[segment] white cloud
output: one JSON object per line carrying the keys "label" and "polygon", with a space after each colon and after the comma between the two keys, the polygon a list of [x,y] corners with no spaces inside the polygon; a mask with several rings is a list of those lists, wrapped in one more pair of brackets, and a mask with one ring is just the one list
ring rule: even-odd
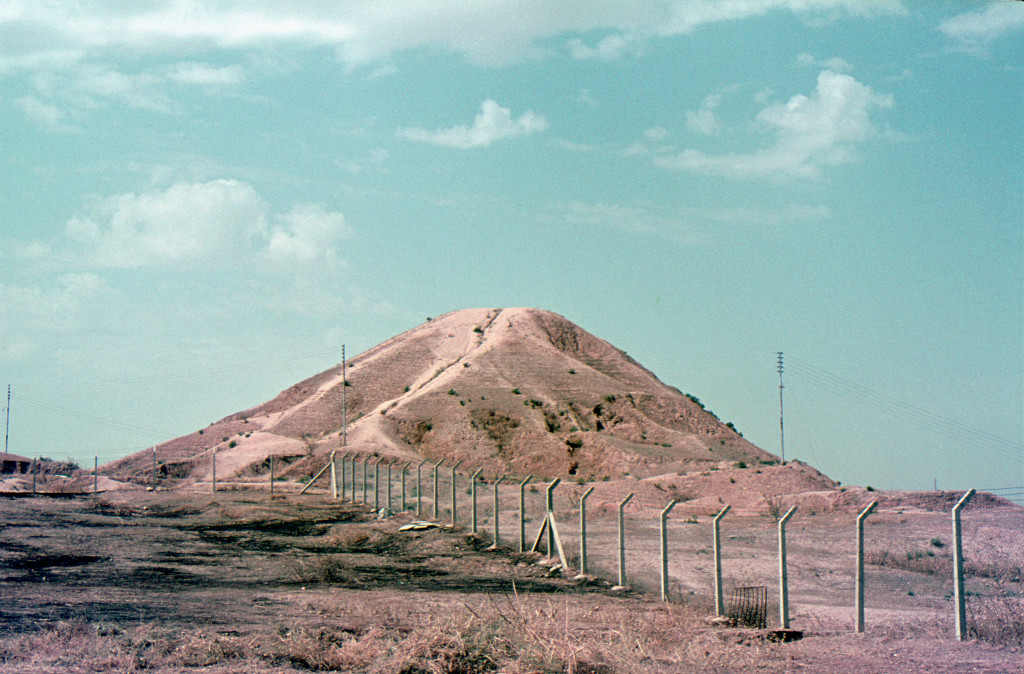
{"label": "white cloud", "polygon": [[0,17],[0,72],[6,64],[25,63],[35,55],[56,50],[71,50],[92,55],[109,52],[202,54],[214,47],[242,50],[272,50],[280,45],[333,48],[345,66],[353,67],[378,62],[405,50],[424,48],[458,52],[474,63],[493,65],[507,64],[554,53],[541,45],[547,40],[570,34],[610,33],[594,47],[587,47],[578,36],[569,37],[570,50],[582,57],[615,58],[633,52],[645,40],[656,37],[688,34],[705,25],[760,16],[776,11],[785,11],[809,18],[843,12],[853,15],[904,12],[899,0],[648,0],[626,3],[615,0],[582,0],[570,3],[554,3],[549,0],[525,0],[515,3],[454,0],[414,4],[400,0],[328,0],[312,3],[296,3],[289,0],[268,0],[259,3],[231,0],[215,3],[200,3],[177,0],[154,0],[143,3],[21,3]]}
{"label": "white cloud", "polygon": [[36,285],[28,286],[0,283],[0,325],[5,326],[0,333],[0,357],[14,359],[27,358],[38,350],[40,341],[51,337],[56,332],[68,332],[78,328],[93,315],[100,312],[99,308],[117,298],[117,293],[100,277],[93,273],[73,273],[59,276],[51,287],[45,287]]}
{"label": "white cloud", "polygon": [[817,59],[810,53],[805,52],[798,55],[796,60],[799,65],[821,67],[837,72],[850,72],[854,68],[851,64],[841,57],[835,57],[821,61]]}
{"label": "white cloud", "polygon": [[23,113],[27,119],[48,129],[61,132],[68,131],[72,128],[64,122],[65,115],[57,106],[42,102],[32,96],[24,96],[16,99],[15,104]]}
{"label": "white cloud", "polygon": [[188,62],[183,62],[174,65],[168,71],[168,77],[173,81],[183,84],[210,87],[218,87],[233,86],[241,83],[245,78],[245,69],[237,65],[217,67],[202,63]]}
{"label": "white cloud", "polygon": [[177,183],[164,190],[116,195],[96,202],[86,214],[76,216],[67,222],[66,235],[75,247],[74,256],[87,265],[102,268],[133,268],[173,265],[200,265],[218,262],[229,264],[248,252],[254,239],[265,229],[267,205],[250,185],[233,180],[216,180],[205,183]]}
{"label": "white cloud", "polygon": [[587,59],[597,59],[607,61],[617,60],[628,53],[638,56],[641,52],[642,41],[637,35],[619,34],[612,34],[600,40],[595,47],[589,47],[582,40],[575,38],[568,42],[569,51],[573,58],[582,60]]}
{"label": "white cloud", "polygon": [[787,102],[772,105],[761,110],[757,117],[759,124],[774,134],[774,143],[767,148],[749,153],[708,154],[695,149],[688,149],[677,155],[656,157],[655,163],[664,167],[733,178],[763,178],[781,175],[802,178],[819,178],[823,167],[846,163],[855,159],[855,145],[869,138],[877,132],[870,116],[876,109],[890,106],[894,103],[890,96],[878,94],[868,86],[847,75],[826,70],[819,73],[816,90],[809,96],[795,95]]}
{"label": "white cloud", "polygon": [[656,126],[644,130],[643,134],[646,139],[655,142],[662,142],[665,140],[671,135],[669,131],[663,127]]}
{"label": "white cloud", "polygon": [[711,135],[717,130],[718,124],[714,115],[714,111],[720,104],[722,99],[721,95],[713,94],[704,98],[700,109],[693,111],[686,111],[687,127],[692,131],[705,135]]}
{"label": "white cloud", "polygon": [[1001,1],[992,3],[983,9],[959,14],[943,21],[938,29],[948,37],[956,41],[963,50],[974,53],[983,53],[988,44],[1008,33],[1024,29],[1024,7],[1018,2]]}
{"label": "white cloud", "polygon": [[338,264],[340,260],[336,245],[338,241],[353,236],[353,231],[346,223],[342,213],[325,211],[322,205],[305,203],[296,205],[292,210],[278,218],[282,223],[271,231],[266,253],[269,258],[274,260],[306,264],[316,260],[321,260],[332,266]]}
{"label": "white cloud", "polygon": [[278,215],[251,185],[237,180],[222,179],[199,183],[180,182],[163,189],[117,195],[95,201],[85,212],[70,219],[65,226],[65,240],[53,245],[40,242],[20,246],[19,257],[36,261],[42,256],[51,257],[64,266],[100,269],[127,268],[158,268],[193,269],[214,265],[228,267],[251,263],[260,264],[263,271],[270,271],[267,263],[291,269],[343,265],[338,243],[354,234],[341,212],[327,210],[323,205],[300,203]]}
{"label": "white cloud", "polygon": [[467,149],[488,146],[496,141],[545,131],[549,127],[545,118],[529,110],[516,119],[512,118],[510,109],[501,106],[493,100],[489,99],[484,101],[471,127],[461,126],[431,131],[420,128],[407,128],[399,130],[400,135],[410,140],[459,149]]}

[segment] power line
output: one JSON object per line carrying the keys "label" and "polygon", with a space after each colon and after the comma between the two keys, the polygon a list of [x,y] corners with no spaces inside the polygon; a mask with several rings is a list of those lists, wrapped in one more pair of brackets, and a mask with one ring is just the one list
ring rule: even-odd
{"label": "power line", "polygon": [[854,401],[874,407],[904,421],[924,427],[936,432],[944,433],[961,441],[986,444],[988,448],[1017,459],[1024,459],[1024,443],[1015,442],[988,432],[977,429],[955,420],[947,418],[925,409],[873,390],[791,356],[790,358],[791,374],[810,383],[815,384]]}

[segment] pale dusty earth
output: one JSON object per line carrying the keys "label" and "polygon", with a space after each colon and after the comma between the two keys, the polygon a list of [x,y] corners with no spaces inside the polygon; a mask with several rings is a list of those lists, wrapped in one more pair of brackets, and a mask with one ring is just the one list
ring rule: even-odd
{"label": "pale dusty earth", "polygon": [[[551,573],[552,560],[517,553],[517,508],[501,507],[502,548],[489,550],[494,514],[482,507],[490,491],[480,491],[480,537],[468,534],[468,505],[460,506],[458,530],[398,531],[416,518],[413,511],[378,519],[368,506],[332,500],[322,489],[300,497],[284,483],[273,498],[266,490],[123,490],[69,498],[0,498],[0,672],[149,671],[167,672],[416,671],[571,671],[616,672],[709,671],[1024,672],[1024,656],[1017,647],[955,641],[945,578],[869,565],[867,633],[852,634],[852,518],[849,512],[800,511],[788,525],[792,627],[803,631],[803,639],[789,643],[771,642],[769,631],[711,625],[709,508],[682,503],[670,516],[672,602],[658,601],[657,512],[641,507],[627,515],[627,566],[631,591],[613,591],[615,523],[599,503],[611,503],[633,485],[611,483],[604,497],[593,501],[588,550],[594,575],[579,580]],[[776,528],[764,514],[741,511],[723,518],[723,566],[727,583],[768,585],[774,606]],[[866,536],[869,550],[927,550],[933,538],[945,538],[939,556],[949,549],[949,514],[904,505],[871,515]],[[1021,510],[979,507],[965,512],[965,548],[975,563],[1021,554]],[[503,662],[461,660],[437,644],[466,643],[487,634],[490,645],[510,643]],[[556,502],[556,516],[571,558],[578,546],[571,492]],[[529,538],[535,534],[543,489],[528,493]],[[968,583],[980,595],[987,591],[984,578]],[[647,505],[657,505],[658,486]]]}

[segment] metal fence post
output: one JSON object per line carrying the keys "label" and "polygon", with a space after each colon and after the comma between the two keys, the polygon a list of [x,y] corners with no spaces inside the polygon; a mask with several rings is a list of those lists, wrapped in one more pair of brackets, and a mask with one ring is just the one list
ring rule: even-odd
{"label": "metal fence post", "polygon": [[525,488],[528,482],[532,479],[532,475],[528,475],[519,485],[519,553],[525,552]]}
{"label": "metal fence post", "polygon": [[594,490],[594,486],[590,486],[582,495],[580,499],[580,574],[584,575],[588,573],[587,549],[586,508],[586,500]]}
{"label": "metal fence post", "polygon": [[94,457],[94,494],[98,493],[98,453]]}
{"label": "metal fence post", "polygon": [[952,510],[952,519],[954,546],[954,588],[956,608],[956,617],[955,622],[957,641],[964,641],[967,637],[966,610],[964,590],[962,541],[960,513],[975,493],[975,489],[969,489],[961,498]]}
{"label": "metal fence post", "polygon": [[152,463],[151,486],[155,490],[157,483],[157,455],[156,448],[155,445],[152,449]]}
{"label": "metal fence post", "polygon": [[788,581],[787,572],[785,527],[787,522],[797,510],[797,506],[792,506],[779,521],[778,526],[779,545],[780,591],[780,617],[781,629],[789,629]]}
{"label": "metal fence post", "polygon": [[618,514],[617,518],[618,528],[618,584],[621,588],[626,586],[625,557],[625,546],[624,523],[623,511],[625,506],[633,498],[634,494],[630,492],[618,505]]}
{"label": "metal fence post", "polygon": [[878,505],[878,501],[873,501],[859,514],[856,520],[856,530],[857,544],[856,561],[857,565],[856,574],[856,622],[855,629],[858,634],[864,632],[865,624],[865,617],[864,549],[864,520]]}
{"label": "metal fence post", "polygon": [[476,492],[476,481],[483,469],[478,469],[471,477],[470,492],[471,490],[471,532],[476,535],[478,531],[477,503]]}
{"label": "metal fence post", "polygon": [[667,535],[667,519],[671,511],[677,503],[677,499],[672,499],[670,503],[661,511],[660,519],[661,581],[661,600],[667,602],[669,598],[668,548]]}
{"label": "metal fence post", "polygon": [[454,531],[457,523],[457,487],[456,470],[463,461],[462,458],[451,467],[451,478],[452,482],[451,487],[451,492],[452,496],[451,503],[451,526]]}
{"label": "metal fence post", "polygon": [[731,505],[726,505],[713,519],[713,539],[714,557],[715,577],[714,581],[715,587],[715,606],[716,616],[720,617],[724,615],[724,606],[722,582],[721,550],[720,539],[720,521],[731,509]]}
{"label": "metal fence post", "polygon": [[494,521],[493,548],[496,549],[500,546],[499,520],[499,485],[505,478],[507,474],[503,474],[495,479],[493,490],[493,515]]}
{"label": "metal fence post", "polygon": [[37,457],[33,457],[31,469],[32,477],[32,495],[36,494],[37,490]]}
{"label": "metal fence post", "polygon": [[433,465],[433,520],[439,520],[439,484],[438,471],[439,467],[443,462],[443,458],[442,460]]}
{"label": "metal fence post", "polygon": [[[554,513],[553,500],[553,491],[560,483],[560,478],[556,478],[546,487],[545,494],[545,499],[546,515],[552,518]],[[555,533],[553,527],[548,526],[548,555],[553,557],[555,553]]]}
{"label": "metal fence post", "polygon": [[270,493],[272,497],[274,494],[274,472],[275,468],[274,463],[274,455],[270,453],[269,460],[269,465],[270,473],[269,471],[270,485]]}

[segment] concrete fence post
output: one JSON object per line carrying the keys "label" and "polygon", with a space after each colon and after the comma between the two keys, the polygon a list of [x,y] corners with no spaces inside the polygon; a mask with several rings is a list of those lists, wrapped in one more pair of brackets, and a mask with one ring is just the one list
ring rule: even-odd
{"label": "concrete fence post", "polygon": [[270,453],[269,460],[269,471],[270,493],[272,497],[274,494],[274,473],[275,469],[274,460],[274,455]]}
{"label": "concrete fence post", "polygon": [[351,502],[355,503],[357,502],[356,495],[356,464],[358,457],[358,453],[352,453],[350,461],[350,479],[351,485],[350,489],[351,493]]}
{"label": "concrete fence post", "polygon": [[500,546],[499,517],[499,485],[505,478],[507,474],[503,474],[496,478],[493,487],[493,543],[492,547],[496,549]]}
{"label": "concrete fence post", "polygon": [[878,506],[878,501],[873,501],[856,517],[856,565],[856,619],[855,629],[858,634],[864,632],[865,624],[865,607],[864,546],[864,521],[874,510]]}
{"label": "concrete fence post", "polygon": [[587,549],[586,505],[586,500],[594,490],[594,486],[590,486],[582,495],[580,499],[580,523],[579,527],[580,543],[580,574],[585,576],[588,572]]}
{"label": "concrete fence post", "polygon": [[32,494],[35,495],[37,491],[37,461],[38,457],[33,457],[31,466],[32,482]]}
{"label": "concrete fence post", "polygon": [[[554,513],[553,491],[560,483],[560,478],[556,478],[546,487],[545,494],[545,502],[546,516],[553,517]],[[548,556],[553,557],[555,553],[555,535],[554,528],[549,526],[547,531],[548,537]]]}
{"label": "concrete fence post", "polygon": [[780,606],[780,624],[781,629],[789,629],[789,605],[785,527],[787,522],[797,510],[797,506],[792,506],[779,521],[778,526],[779,548]]}
{"label": "concrete fence post", "polygon": [[477,480],[483,469],[479,469],[473,473],[470,479],[471,503],[471,532],[476,535],[478,531],[477,501],[476,492],[476,484]]}
{"label": "concrete fence post", "polygon": [[98,493],[98,453],[94,457],[94,494]]}
{"label": "concrete fence post", "polygon": [[720,534],[720,521],[731,509],[731,505],[726,505],[713,519],[713,545],[715,576],[714,580],[715,600],[715,606],[716,616],[721,617],[725,614],[723,596],[721,555]]}
{"label": "concrete fence post", "polygon": [[433,518],[435,521],[439,519],[439,484],[438,469],[443,462],[443,458],[442,460],[433,465]]}
{"label": "concrete fence post", "polygon": [[368,490],[368,464],[371,458],[367,456],[363,458],[362,465],[362,503],[368,504],[367,496]]}
{"label": "concrete fence post", "polygon": [[151,482],[151,486],[155,491],[157,484],[157,455],[156,448],[155,445],[152,449],[152,465]]}
{"label": "concrete fence post", "polygon": [[380,504],[379,500],[380,496],[379,483],[380,465],[384,458],[378,458],[374,463],[373,483],[374,491],[374,511],[379,512],[380,508]]}
{"label": "concrete fence post", "polygon": [[677,499],[672,499],[660,513],[660,540],[661,562],[661,595],[662,601],[667,602],[669,597],[668,547],[667,530],[667,520],[670,513],[677,503]]}
{"label": "concrete fence post", "polygon": [[525,512],[525,488],[528,482],[532,479],[532,475],[528,475],[519,485],[519,553],[525,552],[525,523],[526,519]]}
{"label": "concrete fence post", "polygon": [[457,523],[457,485],[456,470],[463,461],[462,458],[451,467],[451,526],[454,531]]}
{"label": "concrete fence post", "polygon": [[336,456],[336,451],[331,451],[330,456],[330,474],[332,499],[337,500],[338,498],[338,478]]}
{"label": "concrete fence post", "polygon": [[408,470],[411,465],[411,462],[406,462],[403,466],[401,472],[401,509],[403,513],[406,511],[407,505],[406,480],[406,475]]}
{"label": "concrete fence post", "polygon": [[392,459],[387,462],[387,471],[386,475],[387,479],[386,486],[386,504],[385,506],[388,511],[392,511],[392,467],[396,461],[396,459]]}
{"label": "concrete fence post", "polygon": [[337,492],[340,496],[340,500],[346,500],[346,469],[345,465],[348,454],[347,452],[340,457],[340,467],[339,476],[340,486]]}
{"label": "concrete fence post", "polygon": [[618,505],[617,513],[618,535],[618,583],[619,587],[625,587],[627,582],[625,566],[625,546],[624,519],[623,512],[624,508],[635,495],[630,492]]}
{"label": "concrete fence post", "polygon": [[964,589],[964,578],[961,525],[960,514],[962,510],[975,493],[975,489],[969,489],[961,498],[952,510],[952,521],[954,545],[954,589],[956,609],[955,625],[957,641],[965,641],[967,637],[966,611]]}
{"label": "concrete fence post", "polygon": [[422,519],[422,479],[421,468],[427,461],[424,459],[418,464],[416,469],[417,483],[416,495],[417,501],[417,517]]}

